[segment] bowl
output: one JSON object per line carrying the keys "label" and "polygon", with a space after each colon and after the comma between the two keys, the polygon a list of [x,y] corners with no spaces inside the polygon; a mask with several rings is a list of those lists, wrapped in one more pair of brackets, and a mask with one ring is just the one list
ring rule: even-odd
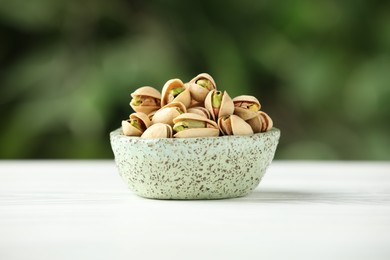
{"label": "bowl", "polygon": [[146,139],[138,137],[125,136],[120,128],[110,133],[111,144],[119,174],[131,190],[136,194],[142,197],[157,199],[218,199],[239,197],[247,195],[257,187],[273,159],[280,136],[280,129],[274,128],[268,131],[247,136],[232,136],[189,138],[172,138]]}

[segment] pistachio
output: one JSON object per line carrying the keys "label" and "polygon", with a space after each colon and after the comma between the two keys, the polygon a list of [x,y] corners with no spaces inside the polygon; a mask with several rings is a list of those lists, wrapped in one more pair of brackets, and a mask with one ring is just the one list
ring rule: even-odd
{"label": "pistachio", "polygon": [[142,131],[141,123],[135,119],[130,119],[130,124],[134,127]]}
{"label": "pistachio", "polygon": [[200,79],[196,81],[196,84],[199,85],[204,88],[210,90],[213,88],[213,85],[210,80],[206,79]]}
{"label": "pistachio", "polygon": [[193,128],[204,128],[207,126],[206,123],[206,122],[195,120],[190,119],[186,119],[180,121],[174,125],[173,129],[175,132],[179,132],[186,129]]}
{"label": "pistachio", "polygon": [[196,106],[198,107],[193,107],[188,109],[187,112],[189,113],[193,113],[197,114],[201,116],[203,116],[208,119],[210,119],[210,114],[207,109],[203,108],[205,107]]}
{"label": "pistachio", "polygon": [[215,122],[197,114],[189,113],[185,113],[173,119],[174,123],[173,130],[177,133],[173,136],[179,138],[200,137],[215,136],[219,136],[219,130],[217,125]]}
{"label": "pistachio", "polygon": [[160,108],[161,99],[161,95],[159,91],[153,88],[148,86],[144,86],[144,87],[139,88],[131,94],[132,99],[130,103],[130,105],[133,109],[134,111],[143,113],[148,114]]}
{"label": "pistachio", "polygon": [[212,119],[216,121],[219,117],[226,116],[233,114],[234,110],[234,105],[232,100],[226,91],[222,92],[222,91],[211,90],[206,97],[205,102],[205,107],[209,112],[211,116]]}
{"label": "pistachio", "polygon": [[205,73],[201,73],[195,77],[188,83],[186,83],[191,93],[191,97],[196,101],[199,102],[203,102],[205,99],[210,90],[216,89],[216,85],[214,80],[209,74]]}
{"label": "pistachio", "polygon": [[183,87],[178,87],[180,88],[175,88],[170,91],[168,97],[168,103],[172,102],[177,96],[185,90],[185,88]]}
{"label": "pistachio", "polygon": [[181,114],[186,112],[186,107],[181,102],[177,102],[175,101],[166,105],[159,110],[155,112],[154,117],[153,115],[152,122],[153,124],[157,123],[161,123],[168,124],[168,125],[173,126],[173,119]]}
{"label": "pistachio", "polygon": [[149,117],[146,114],[138,112],[137,113],[133,113],[130,115],[128,120],[123,120],[122,123],[122,130],[125,135],[130,136],[141,136],[142,134],[151,124]]}
{"label": "pistachio", "polygon": [[247,120],[257,117],[257,113],[261,107],[261,105],[257,98],[253,96],[246,95],[242,95],[234,98],[233,101],[235,107],[234,114],[235,114],[241,117],[242,119]]}
{"label": "pistachio", "polygon": [[164,106],[169,103],[175,101],[183,103],[185,107],[189,107],[191,103],[191,95],[189,90],[180,79],[171,79],[166,82],[163,87],[162,92],[162,96],[161,105]]}
{"label": "pistachio", "polygon": [[260,115],[262,124],[261,132],[265,132],[271,130],[273,126],[273,121],[269,115],[262,111],[259,111],[258,114]]}
{"label": "pistachio", "polygon": [[172,136],[172,129],[170,125],[161,123],[156,123],[149,127],[141,136],[141,138],[171,138]]}
{"label": "pistachio", "polygon": [[257,114],[255,117],[250,119],[246,121],[251,127],[254,133],[258,133],[262,131],[262,120],[260,114]]}
{"label": "pistachio", "polygon": [[229,115],[231,116],[226,116],[218,118],[218,125],[223,135],[249,135],[253,134],[253,131],[250,125],[241,118],[235,115]]}

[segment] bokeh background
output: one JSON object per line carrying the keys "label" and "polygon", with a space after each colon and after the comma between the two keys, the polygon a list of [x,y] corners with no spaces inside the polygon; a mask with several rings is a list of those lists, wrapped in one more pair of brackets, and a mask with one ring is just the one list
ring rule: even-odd
{"label": "bokeh background", "polygon": [[172,0],[162,1],[86,0],[82,1],[52,0],[0,0],[0,159],[66,158],[113,158],[108,137],[110,131],[120,126],[120,122],[132,112],[128,104],[132,90],[144,85],[150,85],[160,89],[169,78],[179,78],[186,82],[199,73],[208,72],[213,76],[219,89],[226,89],[232,97],[243,93],[257,96],[262,104],[262,109],[268,113],[283,133],[276,159],[375,160],[390,160],[390,5],[388,1],[368,1],[364,0],[344,1],[335,0],[321,1],[269,1],[265,0],[255,1],[186,1]]}

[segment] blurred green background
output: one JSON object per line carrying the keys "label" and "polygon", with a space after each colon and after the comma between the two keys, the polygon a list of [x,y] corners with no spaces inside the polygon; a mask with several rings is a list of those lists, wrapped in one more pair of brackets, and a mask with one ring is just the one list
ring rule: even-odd
{"label": "blurred green background", "polygon": [[116,1],[16,0],[10,1],[0,0],[0,159],[36,158],[113,158],[108,137],[110,131],[120,126],[120,122],[132,112],[128,104],[132,90],[144,85],[150,85],[160,89],[169,78],[179,78],[186,82],[199,73],[208,72],[213,76],[219,89],[226,89],[231,96],[250,94],[258,97],[264,110],[273,118],[275,126],[283,131],[276,159],[289,159],[390,160],[390,2],[361,0],[349,1],[263,1],[172,1]]}

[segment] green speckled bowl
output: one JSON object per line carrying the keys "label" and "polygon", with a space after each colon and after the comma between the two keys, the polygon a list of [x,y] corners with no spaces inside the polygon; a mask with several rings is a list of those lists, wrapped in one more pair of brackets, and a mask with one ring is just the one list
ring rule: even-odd
{"label": "green speckled bowl", "polygon": [[122,130],[118,129],[110,133],[111,144],[114,154],[117,167],[120,175],[134,193],[143,197],[158,199],[218,199],[245,196],[257,187],[274,156],[280,135],[280,129],[274,128],[267,132],[255,134],[250,136],[232,136],[177,139],[172,138],[156,139],[145,139],[137,137],[130,137],[123,135]]}

